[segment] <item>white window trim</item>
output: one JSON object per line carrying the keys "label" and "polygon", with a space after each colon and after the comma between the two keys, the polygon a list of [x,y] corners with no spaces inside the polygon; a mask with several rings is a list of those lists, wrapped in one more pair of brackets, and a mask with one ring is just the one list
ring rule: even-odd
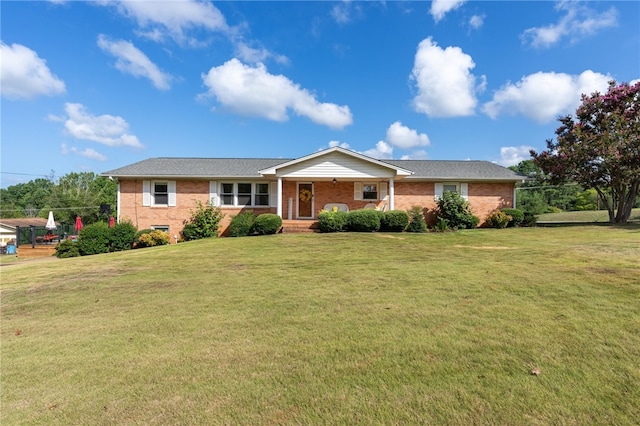
{"label": "white window trim", "polygon": [[168,225],[153,225],[149,228],[155,230],[161,230],[161,231],[169,233],[170,231],[170,226]]}
{"label": "white window trim", "polygon": [[373,181],[364,181],[360,182],[354,182],[354,200],[364,200],[364,194],[363,187],[366,185],[376,185],[378,195],[376,199],[371,199],[367,198],[366,201],[378,201],[382,200],[387,196],[388,192],[388,186],[387,182],[379,181],[371,182]]}
{"label": "white window trim", "polygon": [[[212,199],[212,204],[214,199],[218,203],[214,205],[224,208],[239,207],[268,208],[273,206],[274,202],[274,187],[269,181],[219,181],[216,186],[216,181],[210,181],[210,195]],[[238,184],[251,184],[250,204],[238,204]],[[268,195],[268,200],[266,204],[255,204],[255,198],[257,194],[256,190],[258,184],[266,184],[268,187],[268,192],[260,195]],[[232,194],[228,193],[223,193],[222,190],[224,184],[233,184],[233,190]],[[226,195],[233,195],[233,204],[223,204],[223,198]],[[217,192],[213,192],[214,185],[218,189]]]}
{"label": "white window trim", "polygon": [[434,198],[437,202],[441,198],[444,192],[444,185],[456,185],[456,192],[460,194],[460,195],[464,200],[468,200],[468,183],[464,182],[436,182],[434,185]]}
{"label": "white window trim", "polygon": [[[160,207],[172,207],[176,206],[177,202],[176,195],[176,181],[168,180],[143,180],[143,193],[142,202],[143,206]],[[154,198],[154,189],[156,183],[167,183],[167,204],[156,204]]]}

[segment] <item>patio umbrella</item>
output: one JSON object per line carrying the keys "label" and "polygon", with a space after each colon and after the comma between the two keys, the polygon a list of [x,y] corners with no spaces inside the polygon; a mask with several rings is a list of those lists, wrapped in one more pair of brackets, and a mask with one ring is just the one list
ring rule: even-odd
{"label": "patio umbrella", "polygon": [[75,227],[75,231],[78,232],[83,228],[83,226],[82,221],[80,216],[77,216],[76,218]]}
{"label": "patio umbrella", "polygon": [[111,216],[109,220],[109,227],[114,227],[115,225],[115,220],[113,216]]}
{"label": "patio umbrella", "polygon": [[54,216],[52,211],[49,211],[48,219],[46,224],[45,227],[48,230],[53,230],[57,228],[57,227],[55,223]]}

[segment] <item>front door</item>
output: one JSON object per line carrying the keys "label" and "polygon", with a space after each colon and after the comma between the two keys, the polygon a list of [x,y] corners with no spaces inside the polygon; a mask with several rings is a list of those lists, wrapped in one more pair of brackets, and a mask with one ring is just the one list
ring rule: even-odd
{"label": "front door", "polygon": [[298,218],[313,218],[313,183],[298,183]]}

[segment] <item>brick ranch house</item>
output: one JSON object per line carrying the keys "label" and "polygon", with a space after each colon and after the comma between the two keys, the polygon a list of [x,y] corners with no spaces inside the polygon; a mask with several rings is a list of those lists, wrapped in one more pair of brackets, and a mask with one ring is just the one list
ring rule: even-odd
{"label": "brick ranch house", "polygon": [[255,214],[274,213],[286,220],[315,220],[321,210],[327,206],[338,205],[341,210],[355,210],[385,200],[387,210],[406,210],[415,205],[423,207],[427,221],[433,223],[437,197],[445,191],[456,191],[469,201],[473,211],[483,222],[487,215],[497,208],[515,207],[515,184],[525,177],[499,165],[484,161],[379,160],[339,147],[335,147],[295,159],[167,158],[152,158],[100,174],[118,180],[117,221],[129,220],[140,229],[162,229],[177,237],[197,200],[219,206],[225,215],[221,225],[221,234],[225,235],[232,216],[244,210],[252,210]]}

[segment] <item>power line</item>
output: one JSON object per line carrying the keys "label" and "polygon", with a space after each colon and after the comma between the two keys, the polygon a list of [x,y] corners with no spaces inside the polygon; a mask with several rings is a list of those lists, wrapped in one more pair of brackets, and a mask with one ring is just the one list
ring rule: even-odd
{"label": "power line", "polygon": [[27,208],[13,209],[9,209],[5,210],[5,209],[0,210],[0,213],[9,212],[21,212],[27,210],[43,210],[47,211],[49,210],[54,211],[69,210],[98,209],[101,207],[99,206],[84,206],[80,207],[76,207],[58,208],[49,208],[45,207],[41,208]]}

